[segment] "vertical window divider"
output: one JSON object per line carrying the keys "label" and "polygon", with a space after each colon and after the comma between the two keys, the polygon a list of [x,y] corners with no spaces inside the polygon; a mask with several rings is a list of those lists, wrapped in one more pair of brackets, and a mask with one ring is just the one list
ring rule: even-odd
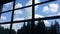
{"label": "vertical window divider", "polygon": [[14,11],[15,7],[15,1],[17,0],[14,0],[13,3],[13,9],[11,18],[10,29],[9,34],[13,33],[11,32],[13,23],[14,15],[14,13],[15,9]]}
{"label": "vertical window divider", "polygon": [[32,16],[31,27],[31,34],[34,34],[34,25],[35,27],[34,20],[34,15],[35,11],[34,13],[35,6],[34,8],[35,4],[34,6],[35,0],[32,0]]}

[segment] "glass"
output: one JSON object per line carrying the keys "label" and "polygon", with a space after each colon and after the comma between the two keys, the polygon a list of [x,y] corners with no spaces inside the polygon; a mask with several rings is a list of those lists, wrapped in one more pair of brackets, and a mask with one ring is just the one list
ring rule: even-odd
{"label": "glass", "polygon": [[0,24],[0,34],[9,34],[10,28],[10,24]]}
{"label": "glass", "polygon": [[32,5],[32,0],[16,0],[15,9],[20,8],[25,6]]}
{"label": "glass", "polygon": [[35,18],[40,18],[53,16],[60,16],[60,9],[59,11],[60,7],[59,4],[60,6],[59,2],[60,0],[56,0],[58,1],[55,1],[43,4],[39,5],[36,5],[35,8]]}
{"label": "glass", "polygon": [[17,10],[15,10],[14,15],[14,21],[23,20],[31,19],[32,17],[32,7],[30,7],[26,8]]}
{"label": "glass", "polygon": [[[20,8],[26,6],[32,5],[32,0],[16,0],[15,9],[18,8]],[[35,4],[42,2],[49,1],[47,0],[35,0]]]}
{"label": "glass", "polygon": [[20,22],[18,23],[14,23],[12,27],[12,29],[14,29],[17,34],[22,34],[26,33],[27,34],[29,32],[27,31],[31,31],[27,29],[29,28],[30,29],[29,25],[30,27],[29,22]]}
{"label": "glass", "polygon": [[13,2],[9,2],[9,3],[4,4],[2,10],[2,12],[10,10],[14,9],[13,8]]}
{"label": "glass", "polygon": [[60,32],[60,19],[54,19],[50,20],[39,20],[35,22],[35,33],[44,34],[50,34],[54,33],[55,34],[55,33],[59,34]]}
{"label": "glass", "polygon": [[8,13],[2,13],[1,16],[0,23],[5,22],[10,22],[11,20],[11,14],[13,13],[10,12],[6,12]]}

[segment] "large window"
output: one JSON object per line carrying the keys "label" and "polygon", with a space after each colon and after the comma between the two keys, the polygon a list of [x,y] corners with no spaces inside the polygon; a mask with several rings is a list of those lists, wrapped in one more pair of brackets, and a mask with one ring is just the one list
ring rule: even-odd
{"label": "large window", "polygon": [[[0,6],[2,7],[0,11],[0,29],[1,29],[1,32],[0,32],[1,34],[3,33],[4,34],[6,33],[6,34],[60,34],[60,29],[59,28],[60,28],[60,25],[59,25],[60,23],[59,23],[60,19],[59,19],[60,18],[60,12],[59,12],[60,6],[59,6],[60,4],[59,4],[60,0],[12,0],[12,2],[9,2],[9,1],[6,3],[5,4],[1,4]],[[2,1],[1,3],[3,3]],[[4,0],[3,0],[4,1]],[[6,2],[6,1],[5,1]],[[2,11],[1,10],[2,10]],[[2,33],[1,32],[2,32]]]}

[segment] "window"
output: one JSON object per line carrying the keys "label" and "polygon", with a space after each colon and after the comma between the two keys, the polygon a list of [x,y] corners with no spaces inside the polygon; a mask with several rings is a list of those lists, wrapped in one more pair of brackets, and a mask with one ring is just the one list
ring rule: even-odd
{"label": "window", "polygon": [[[59,14],[60,12],[59,12],[59,6],[60,4],[59,3],[60,0],[57,0],[55,1],[55,0],[12,0],[12,2],[8,2],[9,3],[3,4],[3,7],[1,8],[3,10],[0,13],[1,17],[0,17],[0,23],[1,25],[0,25],[1,27],[4,27],[4,31],[5,31],[5,29],[9,29],[7,31],[8,31],[7,34],[37,34],[37,33],[44,34],[46,33],[46,34],[50,34],[50,33],[52,34],[53,33],[53,34],[56,34],[56,29],[58,31],[57,29],[59,29],[59,28],[57,28],[58,26],[56,26],[56,24],[58,24],[57,21],[59,22],[60,20],[59,20],[60,16],[59,16],[60,14]],[[51,21],[53,21],[53,19],[55,19],[54,21],[56,22],[56,24],[54,26],[51,26],[52,25],[52,23],[50,23]],[[54,12],[54,13],[51,13],[51,12]],[[58,20],[56,21],[56,19]],[[59,32],[57,32],[58,34]],[[51,16],[51,15],[53,15]],[[48,23],[48,22],[50,22]],[[5,25],[5,24],[7,24]],[[51,28],[51,27],[53,27]],[[53,30],[51,31],[51,30]],[[53,32],[53,31],[55,31]],[[8,33],[8,32],[10,32]],[[52,1],[53,1],[53,2]],[[2,3],[2,2],[1,2]],[[35,2],[35,3],[34,2]],[[2,4],[1,4],[2,5]],[[57,11],[57,12],[56,12]],[[58,13],[58,14],[57,13]],[[47,24],[46,24],[47,23]],[[3,24],[3,25],[2,24]],[[50,26],[51,26],[51,27]],[[46,27],[46,28],[45,28]],[[1,34],[2,34],[2,33]]]}
{"label": "window", "polygon": [[0,34],[3,33],[1,34],[6,34],[4,33],[9,34],[10,28],[10,24],[0,24]]}
{"label": "window", "polygon": [[14,9],[13,8],[13,2],[9,2],[9,3],[4,4],[2,10],[2,12],[10,10]]}
{"label": "window", "polygon": [[32,18],[32,7],[30,7],[26,8],[17,10],[14,11],[14,21],[23,20],[33,19]]}
{"label": "window", "polygon": [[6,22],[10,22],[11,21],[11,17],[12,13],[10,12],[5,13],[1,14],[0,24],[1,23]]}
{"label": "window", "polygon": [[55,1],[53,2],[47,3],[39,5],[36,5],[35,8],[35,18],[39,18],[40,16],[40,18],[47,17],[55,16],[59,16],[60,14],[59,7],[60,9],[59,5],[59,1]]}

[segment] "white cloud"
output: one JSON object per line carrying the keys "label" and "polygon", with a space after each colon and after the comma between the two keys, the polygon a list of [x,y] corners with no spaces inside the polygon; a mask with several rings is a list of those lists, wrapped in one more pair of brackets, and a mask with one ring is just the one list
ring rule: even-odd
{"label": "white cloud", "polygon": [[2,26],[2,27],[10,29],[10,24],[4,24],[0,26]]}
{"label": "white cloud", "polygon": [[[28,7],[30,8],[26,8],[26,10],[30,17],[32,14],[32,7]],[[25,6],[32,5],[32,0],[28,0],[30,1],[26,4],[27,5]],[[35,4],[40,2],[40,0],[35,0]],[[35,10],[37,10],[39,6],[37,6],[39,5],[35,6]]]}
{"label": "white cloud", "polygon": [[44,20],[45,26],[50,26],[50,24],[48,20]]}
{"label": "white cloud", "polygon": [[48,12],[46,11],[50,12],[48,11],[53,12],[57,12],[59,7],[59,5],[57,4],[51,3],[53,4],[49,4],[49,8],[48,6],[44,6],[43,11],[44,12]]}
{"label": "white cloud", "polygon": [[25,19],[23,18],[14,18],[14,21],[23,20]]}
{"label": "white cloud", "polygon": [[5,16],[1,16],[1,20],[6,20],[8,18]]}
{"label": "white cloud", "polygon": [[15,8],[19,8],[23,6],[22,5],[21,3],[17,3],[15,7]]}
{"label": "white cloud", "polygon": [[[28,0],[30,1],[26,4],[26,6],[31,5],[32,5],[32,0]],[[40,3],[40,0],[35,0],[35,4]]]}
{"label": "white cloud", "polygon": [[[17,33],[17,30],[21,28],[23,25],[23,23],[14,23],[12,29],[14,29]],[[23,18],[14,18],[14,21],[23,20],[25,19]]]}
{"label": "white cloud", "polygon": [[44,17],[44,16],[37,14],[35,14],[35,18],[40,18]]}
{"label": "white cloud", "polygon": [[43,8],[43,12],[45,12],[49,10],[49,8],[50,7],[46,6]]}
{"label": "white cloud", "polygon": [[10,7],[10,5],[13,5],[13,2],[9,2],[11,3],[3,4],[7,7]]}
{"label": "white cloud", "polygon": [[53,12],[57,12],[59,6],[57,5],[59,4],[53,4],[55,3],[48,5],[50,6],[50,10]]}
{"label": "white cloud", "polygon": [[[35,14],[35,18],[43,18],[44,16],[37,14]],[[30,16],[26,19],[32,19],[32,16]]]}
{"label": "white cloud", "polygon": [[15,13],[18,14],[22,14],[22,11],[20,10],[15,10]]}
{"label": "white cloud", "polygon": [[[35,14],[35,18],[43,18],[44,16],[37,14]],[[50,26],[50,23],[46,20],[44,20],[44,22],[46,26]]]}
{"label": "white cloud", "polygon": [[6,11],[8,9],[4,8],[3,9],[2,11]]}
{"label": "white cloud", "polygon": [[23,23],[14,23],[12,29],[14,29],[17,33],[17,30],[21,28],[23,25]]}

